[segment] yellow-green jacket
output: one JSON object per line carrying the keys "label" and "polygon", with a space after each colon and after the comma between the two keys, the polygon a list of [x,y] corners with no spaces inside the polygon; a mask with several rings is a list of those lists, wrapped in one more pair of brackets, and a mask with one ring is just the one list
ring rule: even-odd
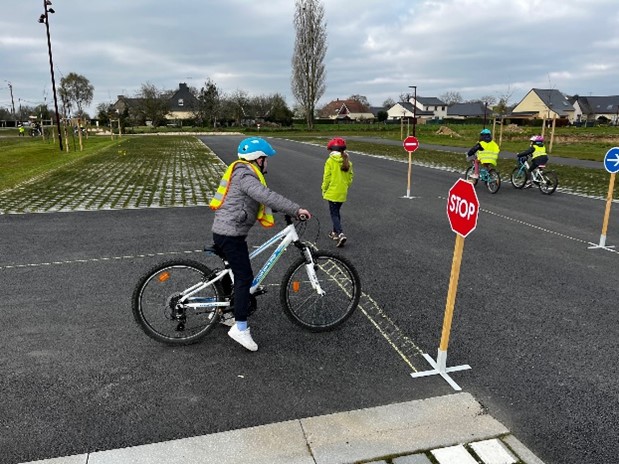
{"label": "yellow-green jacket", "polygon": [[349,167],[348,171],[341,170],[343,159],[340,152],[335,151],[330,154],[325,163],[322,183],[321,187],[323,199],[330,201],[342,203],[346,201],[348,189],[352,182],[354,177],[353,164],[349,159]]}

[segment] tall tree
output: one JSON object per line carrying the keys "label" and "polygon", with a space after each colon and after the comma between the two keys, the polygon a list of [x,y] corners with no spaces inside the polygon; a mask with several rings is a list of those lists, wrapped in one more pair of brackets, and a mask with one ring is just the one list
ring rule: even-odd
{"label": "tall tree", "polygon": [[220,115],[221,107],[222,93],[215,83],[209,77],[198,94],[198,101],[197,118],[203,121],[208,121],[210,126],[215,127]]}
{"label": "tall tree", "polygon": [[324,19],[324,8],[320,0],[295,0],[294,24],[296,33],[292,63],[292,93],[302,110],[306,119],[308,128],[312,130],[315,106],[326,90],[326,72],[324,63],[327,47],[326,23]]}
{"label": "tall tree", "polygon": [[77,117],[84,117],[83,108],[92,102],[94,91],[94,87],[90,84],[89,80],[85,77],[76,73],[71,72],[66,76],[61,79],[60,84],[59,92],[61,100],[65,108],[65,114],[70,113],[74,105],[77,108]]}

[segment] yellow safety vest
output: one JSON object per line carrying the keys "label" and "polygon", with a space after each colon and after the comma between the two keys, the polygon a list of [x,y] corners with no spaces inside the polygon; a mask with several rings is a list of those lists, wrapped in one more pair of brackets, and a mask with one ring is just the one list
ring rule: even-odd
{"label": "yellow safety vest", "polygon": [[499,151],[500,153],[500,149],[497,143],[493,141],[488,142],[481,141],[479,142],[482,148],[483,149],[477,152],[477,157],[480,162],[484,164],[490,164],[496,167]]}
{"label": "yellow safety vest", "polygon": [[537,157],[546,155],[546,150],[545,146],[543,146],[533,145],[534,151],[532,155],[532,159]]}
{"label": "yellow safety vest", "polygon": [[[243,164],[250,166],[260,181],[263,186],[267,187],[265,179],[262,173],[258,168],[251,163],[243,160],[238,160],[229,165],[222,178],[216,192],[209,205],[212,210],[217,210],[222,206],[228,191],[232,174],[236,166]],[[270,208],[261,203],[257,215],[257,219],[263,227],[272,227],[275,223],[271,208]]]}

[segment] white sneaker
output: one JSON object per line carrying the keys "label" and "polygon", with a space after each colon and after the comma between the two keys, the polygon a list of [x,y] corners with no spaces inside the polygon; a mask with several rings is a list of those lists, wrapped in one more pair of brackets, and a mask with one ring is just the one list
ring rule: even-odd
{"label": "white sneaker", "polygon": [[228,332],[228,335],[234,340],[250,351],[258,351],[258,346],[251,337],[250,328],[242,331],[237,328],[239,327],[235,324]]}
{"label": "white sneaker", "polygon": [[336,247],[342,247],[345,243],[347,239],[345,235],[342,233],[341,233],[338,235]]}

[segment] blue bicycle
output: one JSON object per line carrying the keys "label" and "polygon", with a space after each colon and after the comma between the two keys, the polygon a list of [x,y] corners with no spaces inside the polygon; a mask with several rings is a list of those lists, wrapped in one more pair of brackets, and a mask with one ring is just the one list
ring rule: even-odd
{"label": "blue bicycle", "polygon": [[490,193],[494,194],[497,193],[501,185],[501,181],[500,174],[489,164],[480,164],[479,169],[479,177],[477,178],[473,177],[475,166],[475,162],[473,161],[470,167],[465,171],[465,179],[476,185],[479,179],[480,180],[485,183]]}
{"label": "blue bicycle", "polygon": [[541,165],[536,169],[530,172],[530,162],[528,158],[525,160],[518,158],[518,166],[515,167],[511,174],[511,182],[514,187],[518,189],[523,189],[528,181],[538,186],[539,190],[544,194],[549,195],[555,192],[558,185],[558,175],[553,171],[545,169],[545,165]]}

